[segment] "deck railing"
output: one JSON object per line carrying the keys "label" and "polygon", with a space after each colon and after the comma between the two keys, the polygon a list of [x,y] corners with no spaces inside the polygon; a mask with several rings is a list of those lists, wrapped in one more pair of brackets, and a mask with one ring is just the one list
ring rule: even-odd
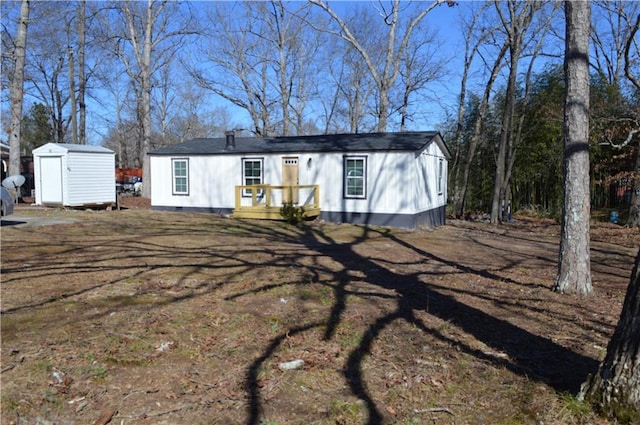
{"label": "deck railing", "polygon": [[319,194],[319,185],[304,185],[276,186],[264,184],[260,185],[235,186],[235,208],[232,216],[243,218],[259,218],[279,220],[283,218],[280,213],[281,207],[287,202],[292,202],[294,206],[303,207],[305,217],[316,217],[320,215]]}

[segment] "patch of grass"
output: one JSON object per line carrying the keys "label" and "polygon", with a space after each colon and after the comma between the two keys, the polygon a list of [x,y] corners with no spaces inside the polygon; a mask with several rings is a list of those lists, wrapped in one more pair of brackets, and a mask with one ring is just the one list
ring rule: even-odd
{"label": "patch of grass", "polygon": [[57,390],[53,388],[48,388],[44,390],[42,396],[42,400],[55,406],[57,410],[61,410],[64,404],[62,398],[58,394]]}
{"label": "patch of grass", "polygon": [[[126,359],[110,358],[106,358],[105,363],[118,366],[146,366],[151,364],[153,362],[149,359]],[[98,368],[95,373],[106,375],[106,368],[103,373],[99,373],[100,369]]]}
{"label": "patch of grass", "polygon": [[66,314],[63,306],[57,306],[52,312],[51,305],[46,308],[32,310],[19,315],[3,314],[0,322],[3,344],[11,341],[15,338],[23,337],[26,329],[39,337],[42,324],[52,321],[56,321],[59,316]]}
{"label": "patch of grass", "polygon": [[307,287],[305,286],[298,290],[298,298],[303,301],[313,301],[317,300],[317,292],[315,288]]}
{"label": "patch of grass", "polygon": [[34,363],[33,367],[36,372],[41,372],[48,373],[52,371],[54,366],[53,365],[50,361],[46,360],[39,360]]}
{"label": "patch of grass", "polygon": [[93,379],[99,382],[103,382],[106,377],[108,373],[108,369],[106,367],[99,365],[93,365],[91,369],[91,375]]}
{"label": "patch of grass", "polygon": [[331,288],[325,286],[321,286],[316,284],[305,284],[298,286],[297,293],[296,293],[299,300],[304,301],[308,301],[320,303],[324,306],[328,306],[332,305],[334,301],[333,292]]}
{"label": "patch of grass", "polygon": [[364,404],[360,399],[354,402],[338,399],[336,399],[331,402],[330,409],[330,413],[335,419],[336,423],[343,424],[352,424],[363,423],[365,416]]}
{"label": "patch of grass", "polygon": [[115,365],[143,366],[151,363],[150,357],[154,350],[153,345],[141,338],[135,336],[111,334],[107,337],[103,348],[104,362]]}
{"label": "patch of grass", "polygon": [[352,349],[358,346],[362,339],[362,334],[349,323],[347,322],[343,322],[338,325],[335,333],[337,342],[342,348],[347,350]]}
{"label": "patch of grass", "polygon": [[437,331],[444,334],[448,332],[451,329],[452,325],[451,321],[444,321],[439,327],[438,325]]}
{"label": "patch of grass", "polygon": [[631,425],[640,423],[640,412],[636,409],[629,407],[618,407],[615,412],[615,417],[619,424],[624,425]]}
{"label": "patch of grass", "polygon": [[102,308],[111,309],[132,307],[141,306],[151,306],[163,303],[162,299],[154,296],[148,295],[141,296],[141,295],[132,296],[126,295],[116,295],[113,296],[102,298],[98,300],[92,300],[91,305],[96,308]]}
{"label": "patch of grass", "polygon": [[333,293],[331,289],[327,287],[323,287],[318,290],[318,292],[319,300],[322,305],[327,306],[333,304],[334,300]]}
{"label": "patch of grass", "polygon": [[12,414],[19,414],[22,409],[22,405],[21,401],[16,399],[12,397],[3,397],[2,400],[2,409],[7,411],[7,413]]}
{"label": "patch of grass", "polygon": [[270,326],[272,334],[273,333],[278,333],[279,327],[279,320],[276,318],[270,318],[269,321]]}
{"label": "patch of grass", "polygon": [[[144,279],[137,277],[127,277],[125,278],[119,282],[120,284],[129,285],[137,285],[142,284],[144,283]],[[110,288],[115,288],[118,286],[114,285],[110,285]]]}
{"label": "patch of grass", "polygon": [[419,425],[423,423],[420,419],[416,418],[412,418],[401,422],[397,422],[398,425],[402,424],[403,425]]}
{"label": "patch of grass", "polygon": [[588,402],[579,400],[571,394],[565,392],[560,395],[560,401],[561,407],[559,415],[563,423],[569,422],[570,419],[578,419],[580,422],[592,414],[592,408]]}

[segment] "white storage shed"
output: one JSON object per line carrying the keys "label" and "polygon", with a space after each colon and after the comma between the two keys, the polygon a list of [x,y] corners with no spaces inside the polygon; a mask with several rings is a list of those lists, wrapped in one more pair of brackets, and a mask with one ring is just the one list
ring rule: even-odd
{"label": "white storage shed", "polygon": [[35,201],[36,205],[67,206],[72,207],[95,206],[107,206],[115,204],[116,200],[115,179],[115,151],[99,146],[68,144],[48,143],[38,148],[33,150],[34,166]]}

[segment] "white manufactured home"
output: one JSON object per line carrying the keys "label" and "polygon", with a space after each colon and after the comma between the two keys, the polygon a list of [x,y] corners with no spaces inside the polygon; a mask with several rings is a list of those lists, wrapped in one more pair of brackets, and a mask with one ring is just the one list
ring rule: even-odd
{"label": "white manufactured home", "polygon": [[383,133],[261,138],[236,137],[230,132],[225,138],[195,139],[150,152],[151,206],[157,210],[210,212],[233,215],[237,217],[276,218],[283,203],[288,202],[304,208],[307,216],[318,216],[325,221],[400,227],[431,227],[444,224],[447,198],[447,161],[451,155],[440,134],[436,132],[404,132],[400,133]]}
{"label": "white manufactured home", "polygon": [[35,202],[38,205],[80,207],[87,206],[107,206],[112,205],[116,202],[115,183],[115,153],[111,150],[100,146],[48,143],[38,148],[33,150],[34,168]]}

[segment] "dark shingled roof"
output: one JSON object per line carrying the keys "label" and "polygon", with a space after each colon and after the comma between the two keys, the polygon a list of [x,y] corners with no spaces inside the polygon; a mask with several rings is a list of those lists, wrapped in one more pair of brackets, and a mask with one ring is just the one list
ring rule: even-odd
{"label": "dark shingled roof", "polygon": [[423,149],[434,140],[439,144],[445,156],[450,157],[449,151],[438,132],[429,132],[374,133],[360,134],[342,134],[265,138],[243,137],[235,137],[235,149],[226,149],[226,138],[202,138],[194,139],[178,144],[157,149],[148,154],[152,155],[197,155],[242,154],[285,153],[312,152],[354,152],[377,151],[419,151]]}

